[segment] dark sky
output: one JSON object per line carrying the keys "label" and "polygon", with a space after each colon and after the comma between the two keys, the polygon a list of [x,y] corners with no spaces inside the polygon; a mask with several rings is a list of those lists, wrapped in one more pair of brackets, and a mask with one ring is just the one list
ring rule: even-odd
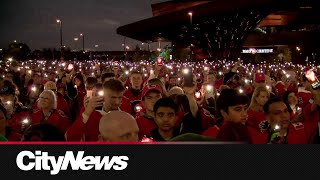
{"label": "dark sky", "polygon": [[[166,1],[164,0],[1,0],[0,3],[1,8],[0,13],[0,47],[5,48],[10,43],[14,41],[23,42],[28,44],[32,50],[44,48],[58,48],[60,44],[59,26],[55,19],[61,19],[63,23],[63,44],[69,46],[73,49],[75,48],[79,49],[82,48],[82,40],[79,34],[82,33],[86,34],[85,48],[100,50],[122,50],[123,37],[115,33],[116,29],[120,26],[135,22],[152,16],[151,4]],[[140,42],[127,38],[127,44],[131,47]],[[79,38],[78,42],[74,41],[75,36]],[[100,45],[96,49],[95,45]]]}

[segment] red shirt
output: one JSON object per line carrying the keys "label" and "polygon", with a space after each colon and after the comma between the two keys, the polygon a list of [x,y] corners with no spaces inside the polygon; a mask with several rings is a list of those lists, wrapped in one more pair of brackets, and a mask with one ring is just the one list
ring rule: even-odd
{"label": "red shirt", "polygon": [[124,96],[122,99],[122,100],[120,108],[121,110],[126,112],[132,115],[132,107],[130,101],[127,97]]}
{"label": "red shirt", "polygon": [[224,121],[221,126],[217,136],[217,138],[221,140],[222,141],[227,141],[242,142],[246,142],[250,143],[251,141],[249,133],[246,126],[241,123],[237,123],[228,121]]}
{"label": "red shirt", "polygon": [[219,127],[215,125],[211,127],[206,130],[202,133],[202,135],[210,137],[217,138],[219,131]]}
{"label": "red shirt", "polygon": [[151,136],[150,132],[154,129],[158,127],[154,120],[152,118],[148,118],[143,114],[145,113],[141,113],[136,116],[136,121],[139,128],[139,138],[142,138],[144,136],[150,137]]}
{"label": "red shirt", "polygon": [[64,112],[64,113],[67,117],[71,117],[71,115],[68,103],[67,102],[62,95],[58,94],[57,97],[57,109],[59,109]]}
{"label": "red shirt", "polygon": [[30,120],[30,112],[28,111],[23,111],[21,112],[15,112],[11,118],[8,122],[10,127],[11,127],[13,132],[18,133],[20,133],[23,128],[22,125],[23,127],[23,120],[27,119]]}
{"label": "red shirt", "polygon": [[312,105],[313,104],[309,103],[302,109],[302,115],[304,122],[311,122],[317,124],[319,121],[320,123],[319,112],[318,110],[312,111],[311,112]]}
{"label": "red shirt", "polygon": [[[316,136],[318,129],[313,123],[293,123],[288,126],[288,131],[286,140],[288,144],[312,144]],[[259,132],[254,129],[248,126],[248,130],[250,134],[251,138],[253,144],[267,144],[269,139],[270,135],[267,130],[263,131],[264,132]]]}
{"label": "red shirt", "polygon": [[124,92],[124,96],[128,98],[129,100],[129,102],[136,101],[136,100],[141,101],[142,97],[142,92],[140,92],[136,97],[132,92],[130,88],[128,89]]}
{"label": "red shirt", "polygon": [[300,88],[299,87],[298,92],[296,95],[298,99],[298,106],[302,108],[303,108],[308,104],[309,104],[310,99],[312,98],[312,94],[311,92],[304,89],[305,88]]}
{"label": "red shirt", "polygon": [[215,117],[207,110],[201,107],[200,106],[198,110],[199,112],[201,121],[201,125],[202,131],[203,131],[213,126],[214,124],[215,126],[216,121]]}
{"label": "red shirt", "polygon": [[67,141],[98,141],[99,129],[99,123],[103,113],[103,111],[94,111],[89,117],[88,122],[87,120],[86,125],[83,121],[82,113],[81,113],[73,124],[68,129],[65,136]]}
{"label": "red shirt", "polygon": [[260,124],[261,122],[266,120],[267,118],[264,112],[256,111],[255,111],[251,109],[247,112],[248,114],[247,126],[249,126],[256,129],[256,130],[260,131]]}
{"label": "red shirt", "polygon": [[41,110],[39,110],[33,113],[32,114],[31,116],[32,124],[37,124],[41,123],[46,122],[55,126],[63,133],[65,133],[71,124],[70,120],[69,119],[64,113],[64,112],[58,109],[57,110],[53,110],[53,111],[46,121],[44,114]]}

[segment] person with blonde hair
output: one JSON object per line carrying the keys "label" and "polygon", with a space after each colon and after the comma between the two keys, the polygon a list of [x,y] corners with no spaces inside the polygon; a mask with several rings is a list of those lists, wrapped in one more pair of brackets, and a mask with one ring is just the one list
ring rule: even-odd
{"label": "person with blonde hair", "polygon": [[64,112],[58,109],[57,108],[57,99],[55,93],[51,90],[45,90],[40,94],[39,98],[38,105],[39,110],[35,111],[31,116],[31,124],[35,124],[46,123],[51,124],[55,126],[64,134],[71,124],[71,122],[68,117],[64,114]]}
{"label": "person with blonde hair", "polygon": [[266,116],[263,110],[263,107],[264,105],[268,100],[270,96],[270,94],[267,88],[263,86],[259,86],[257,87],[256,87],[251,98],[251,102],[248,109],[248,117],[247,126],[248,126],[262,132],[264,128],[264,122],[266,122]]}

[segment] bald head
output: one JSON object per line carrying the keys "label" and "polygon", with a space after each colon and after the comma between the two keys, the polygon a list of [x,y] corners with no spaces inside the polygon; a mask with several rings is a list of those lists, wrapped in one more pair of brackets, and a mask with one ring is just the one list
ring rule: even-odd
{"label": "bald head", "polygon": [[138,141],[138,134],[139,130],[138,126],[134,117],[127,113],[123,111],[111,111],[105,115],[100,119],[99,128],[100,135],[99,136],[99,140],[101,141],[122,142],[133,142]]}

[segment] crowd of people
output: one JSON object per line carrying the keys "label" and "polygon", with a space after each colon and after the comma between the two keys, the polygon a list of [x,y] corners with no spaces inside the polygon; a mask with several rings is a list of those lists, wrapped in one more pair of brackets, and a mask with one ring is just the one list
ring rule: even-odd
{"label": "crowd of people", "polygon": [[239,59],[235,61],[220,60],[216,61],[183,62],[177,61],[165,62],[159,57],[157,61],[128,62],[115,59],[109,62],[96,60],[90,61],[56,61],[34,60],[20,62],[12,59],[0,61],[1,66],[0,73],[0,141],[28,141],[93,142],[103,141],[112,142],[146,142],[207,141],[238,142],[252,144],[314,144],[319,142],[319,133],[320,91],[305,73],[312,72],[315,78],[320,71],[312,65],[297,65],[290,63],[273,62],[272,64],[264,62],[257,64],[246,63]]}

